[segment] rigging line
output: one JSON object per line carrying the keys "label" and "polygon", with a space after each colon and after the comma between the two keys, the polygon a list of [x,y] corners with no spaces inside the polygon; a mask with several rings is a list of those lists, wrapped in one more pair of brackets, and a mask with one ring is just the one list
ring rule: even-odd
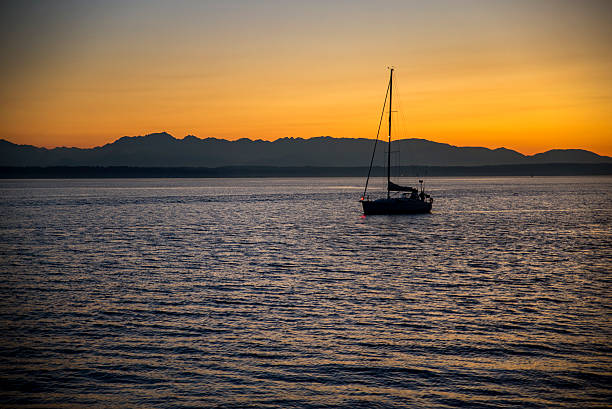
{"label": "rigging line", "polygon": [[379,137],[380,131],[385,110],[387,99],[389,94],[389,90],[391,83],[389,83],[387,88],[380,118],[377,132],[372,155],[369,168],[363,195],[364,200],[365,199],[368,185],[372,167],[375,155],[377,144]]}
{"label": "rigging line", "polygon": [[[392,176],[399,181],[401,174],[401,146],[398,142],[401,140],[403,133],[403,128],[399,117],[401,116],[402,111],[401,105],[397,102],[401,102],[397,98],[399,97],[397,81],[397,74],[394,78],[394,81],[392,87],[395,103],[395,109],[391,112],[395,114],[394,118],[395,118],[394,126],[396,130],[395,133],[395,149],[391,152],[395,166],[392,166],[391,169]],[[397,115],[398,112],[401,115]]]}
{"label": "rigging line", "polygon": [[[403,173],[402,154],[402,147],[404,144],[403,140],[407,137],[406,121],[405,114],[405,108],[401,92],[398,91],[401,87],[400,81],[401,81],[400,76],[396,76],[395,87],[395,93],[397,102],[396,104],[398,113],[397,117],[397,121],[400,132],[399,133],[400,136],[397,144],[398,148],[397,171],[397,176],[400,181],[405,174]],[[406,154],[405,150],[403,153]]]}
{"label": "rigging line", "polygon": [[[398,98],[400,97],[398,90],[398,81],[397,83],[398,75],[395,76],[395,81],[393,85],[394,94],[396,97],[396,122],[396,129],[398,129],[397,135],[396,142],[400,142],[400,141],[404,134],[403,124],[401,123],[402,109],[402,105],[398,103],[402,101]],[[397,148],[396,149],[396,170],[395,175],[399,184],[401,176],[401,143],[396,143]]]}
{"label": "rigging line", "polygon": [[[399,116],[398,120],[401,131],[401,136],[404,143],[397,145],[406,148],[406,139],[410,139],[409,128],[408,124],[409,124],[407,111],[409,112],[407,108],[409,104],[406,104],[402,94],[396,90],[400,88],[400,86],[396,86],[395,91],[396,96],[397,94],[397,104],[398,108]],[[402,168],[405,172],[404,167],[408,164],[402,164],[401,159],[401,149],[397,149],[400,150],[400,155],[398,159],[399,174],[402,175]],[[403,149],[404,159],[410,161],[410,149]],[[398,84],[401,79],[397,77],[394,85]],[[404,171],[403,176],[407,176]]]}

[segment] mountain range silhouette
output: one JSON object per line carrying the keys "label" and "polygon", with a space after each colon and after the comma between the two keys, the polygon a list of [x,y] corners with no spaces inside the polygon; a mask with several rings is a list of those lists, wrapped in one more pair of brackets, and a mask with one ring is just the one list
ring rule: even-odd
{"label": "mountain range silhouette", "polygon": [[[235,166],[267,166],[358,167],[369,166],[374,140],[362,138],[336,138],[325,136],[307,139],[299,138],[283,138],[272,141],[241,139],[233,141],[214,138],[201,139],[191,135],[178,139],[165,132],[132,137],[126,136],[106,145],[87,149],[61,147],[50,149],[26,145],[18,145],[0,138],[0,166],[120,166],[143,167],[212,167]],[[506,148],[490,149],[482,147],[459,147],[448,144],[413,138],[393,141],[392,152],[395,163],[404,166],[475,166],[568,163],[581,164],[612,163],[612,158],[581,149],[555,149],[529,156]],[[387,143],[379,140],[374,165],[384,165]]]}

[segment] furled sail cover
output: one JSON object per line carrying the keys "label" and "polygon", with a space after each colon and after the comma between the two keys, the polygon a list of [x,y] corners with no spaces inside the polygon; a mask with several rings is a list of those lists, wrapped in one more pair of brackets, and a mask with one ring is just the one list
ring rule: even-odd
{"label": "furled sail cover", "polygon": [[414,187],[401,186],[389,181],[388,186],[388,190],[391,191],[396,191],[413,192],[417,192],[417,189],[413,188]]}

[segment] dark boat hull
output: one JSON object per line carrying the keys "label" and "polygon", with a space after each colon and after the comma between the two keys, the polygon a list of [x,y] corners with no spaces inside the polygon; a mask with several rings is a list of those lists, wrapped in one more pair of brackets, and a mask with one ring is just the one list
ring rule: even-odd
{"label": "dark boat hull", "polygon": [[366,215],[379,215],[402,214],[419,214],[431,212],[432,207],[432,203],[416,199],[400,198],[390,198],[388,199],[378,199],[373,201],[367,200],[362,200],[363,212]]}

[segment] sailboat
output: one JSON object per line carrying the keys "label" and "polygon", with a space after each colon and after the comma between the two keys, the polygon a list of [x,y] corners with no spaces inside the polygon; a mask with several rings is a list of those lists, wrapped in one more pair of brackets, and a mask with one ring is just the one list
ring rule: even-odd
{"label": "sailboat", "polygon": [[370,177],[378,140],[378,134],[375,142],[367,178],[363,194],[360,200],[363,208],[364,215],[414,214],[425,213],[431,212],[433,199],[430,195],[425,193],[422,180],[419,181],[420,185],[420,189],[396,184],[391,181],[391,140],[392,118],[393,76],[394,69],[390,67],[390,76],[387,91],[379,125],[379,134],[387,99],[387,97],[389,102],[388,129],[387,164],[387,192],[386,197],[371,200],[367,194],[367,190]]}

